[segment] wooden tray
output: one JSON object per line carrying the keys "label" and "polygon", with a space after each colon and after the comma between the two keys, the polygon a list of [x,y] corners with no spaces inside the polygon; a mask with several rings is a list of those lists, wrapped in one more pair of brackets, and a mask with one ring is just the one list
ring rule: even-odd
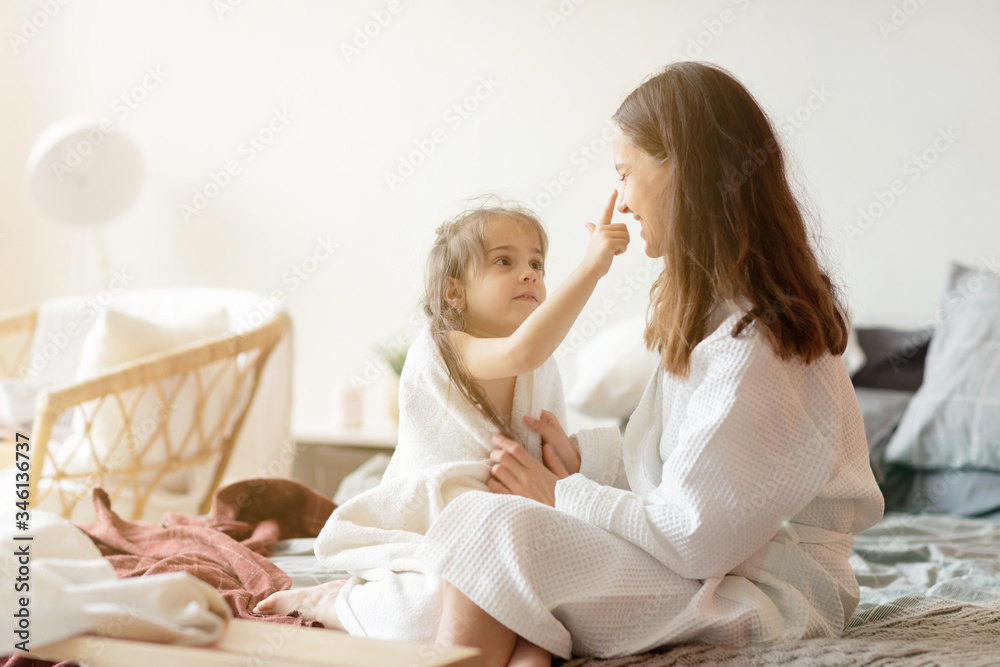
{"label": "wooden tray", "polygon": [[213,645],[200,647],[152,643],[93,635],[81,635],[32,649],[30,653],[16,654],[49,660],[75,660],[97,667],[176,667],[181,664],[202,667],[443,667],[477,667],[481,664],[479,650],[465,647],[439,647],[423,643],[369,639],[331,630],[231,619],[223,637]]}

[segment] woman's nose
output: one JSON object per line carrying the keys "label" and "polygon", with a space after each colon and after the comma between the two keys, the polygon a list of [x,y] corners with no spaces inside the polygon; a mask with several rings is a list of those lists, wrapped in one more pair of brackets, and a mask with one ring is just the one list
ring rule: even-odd
{"label": "woman's nose", "polygon": [[618,212],[622,213],[626,213],[631,212],[625,200],[624,193],[619,195],[615,208]]}

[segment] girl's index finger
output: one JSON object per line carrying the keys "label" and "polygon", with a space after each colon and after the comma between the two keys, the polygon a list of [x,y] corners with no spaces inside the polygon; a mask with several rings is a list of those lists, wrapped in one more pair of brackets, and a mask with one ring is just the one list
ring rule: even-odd
{"label": "girl's index finger", "polygon": [[610,224],[613,215],[618,194],[617,188],[613,192],[602,217],[599,224],[605,225]]}
{"label": "girl's index finger", "polygon": [[525,457],[532,458],[520,443],[505,437],[500,434],[495,434],[492,439],[495,448],[499,448],[504,450],[513,455],[515,459],[523,464]]}
{"label": "girl's index finger", "polygon": [[547,440],[551,439],[557,435],[557,431],[553,427],[551,423],[545,418],[544,411],[541,419],[537,419],[525,416],[525,422],[529,429],[540,435]]}

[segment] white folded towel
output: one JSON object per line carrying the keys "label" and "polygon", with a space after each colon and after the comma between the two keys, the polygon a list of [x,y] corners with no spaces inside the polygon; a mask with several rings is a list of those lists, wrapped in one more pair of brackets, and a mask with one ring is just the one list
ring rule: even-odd
{"label": "white folded towel", "polygon": [[37,397],[41,390],[47,388],[36,381],[22,379],[18,377],[0,378],[0,425],[26,433],[30,432],[34,416]]}
{"label": "white folded towel", "polygon": [[77,296],[46,299],[39,307],[32,342],[24,369],[18,369],[18,376],[42,386],[52,386],[72,381],[80,362],[87,335],[104,307],[95,301],[89,302]]}
{"label": "white folded towel", "polygon": [[[184,572],[118,579],[112,566],[83,532],[62,517],[43,510],[30,510],[29,531],[15,531],[15,515],[9,511],[0,515],[0,565],[3,569],[3,580],[0,589],[0,654],[13,653],[16,648],[36,648],[77,634],[88,633],[126,639],[188,645],[205,645],[215,642],[221,636],[231,615],[228,605],[211,586]],[[17,539],[30,535],[32,540]]]}
{"label": "white folded towel", "polygon": [[[39,307],[31,343],[25,362],[15,369],[12,377],[0,379],[0,423],[19,429],[30,430],[34,417],[37,395],[41,390],[73,381],[80,360],[84,341],[89,330],[96,319],[97,310],[77,297],[59,297],[45,300]],[[60,425],[60,437],[64,436],[69,420],[69,413],[65,413]]]}
{"label": "white folded towel", "polygon": [[[450,500],[467,491],[489,491],[491,438],[496,428],[465,399],[451,381],[447,370],[427,329],[411,344],[401,378],[399,442],[380,485],[349,500],[332,514],[315,543],[317,558],[331,569],[352,573],[336,600],[338,617],[350,633],[369,637],[433,641],[440,615],[439,601],[440,583],[436,576],[411,556],[425,533]],[[538,417],[544,408],[565,424],[565,408],[561,381],[555,361],[550,358],[539,368],[516,378],[511,429],[532,456],[541,460],[541,438],[523,424],[523,415]]]}

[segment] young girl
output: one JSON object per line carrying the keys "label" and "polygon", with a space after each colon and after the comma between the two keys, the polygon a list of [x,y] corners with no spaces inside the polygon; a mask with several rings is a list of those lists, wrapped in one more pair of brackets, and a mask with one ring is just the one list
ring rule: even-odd
{"label": "young girl", "polygon": [[[412,343],[401,378],[399,442],[380,485],[337,508],[316,542],[316,556],[332,569],[350,573],[352,578],[310,588],[275,593],[257,605],[256,613],[281,613],[295,609],[332,627],[371,637],[433,641],[441,614],[439,580],[411,556],[435,518],[453,498],[469,490],[489,491],[491,436],[497,432],[520,439],[535,457],[554,467],[564,460],[575,468],[581,466],[581,454],[564,439],[544,449],[535,430],[543,430],[536,416],[549,423],[564,419],[562,388],[552,355],[570,329],[600,279],[609,270],[613,256],[624,251],[630,239],[625,224],[610,224],[618,191],[613,192],[599,224],[586,223],[592,235],[584,259],[552,296],[547,298],[543,272],[548,239],[540,222],[532,213],[517,207],[481,207],[467,212],[440,227],[428,262],[424,310],[430,324]],[[584,451],[583,466],[594,465]]]}

